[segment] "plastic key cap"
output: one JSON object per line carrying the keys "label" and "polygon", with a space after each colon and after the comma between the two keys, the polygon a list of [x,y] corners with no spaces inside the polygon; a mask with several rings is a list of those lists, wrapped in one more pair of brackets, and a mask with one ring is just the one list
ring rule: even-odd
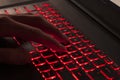
{"label": "plastic key cap", "polygon": [[77,51],[72,53],[71,54],[74,59],[81,58],[82,58],[83,55],[79,52],[81,51]]}
{"label": "plastic key cap", "polygon": [[64,68],[63,70],[59,70],[58,72],[60,75],[62,79],[60,80],[75,80],[71,73],[70,74],[70,70],[69,72],[68,70]]}
{"label": "plastic key cap", "polygon": [[98,68],[101,67],[105,66],[107,64],[103,61],[105,60],[99,59],[95,61],[93,61],[95,66]]}
{"label": "plastic key cap", "polygon": [[52,80],[57,77],[55,71],[51,70],[50,71],[44,72],[43,71],[43,76],[44,74],[45,78],[50,80],[51,79]]}
{"label": "plastic key cap", "polygon": [[67,47],[67,49],[69,52],[77,50],[74,46],[71,46]]}
{"label": "plastic key cap", "polygon": [[38,68],[41,70],[39,71],[46,72],[50,70],[50,65],[46,63],[46,64],[38,66]]}
{"label": "plastic key cap", "polygon": [[66,64],[72,62],[72,58],[69,56],[64,56],[66,57],[62,57],[61,59],[64,64]]}
{"label": "plastic key cap", "polygon": [[116,72],[111,68],[109,68],[111,67],[107,65],[107,66],[101,68],[101,71],[100,71],[107,79],[112,80],[117,80],[115,79],[118,75],[117,72]]}
{"label": "plastic key cap", "polygon": [[72,71],[72,75],[74,76],[75,80],[91,80],[89,78],[84,71],[80,68],[77,69]]}
{"label": "plastic key cap", "polygon": [[58,63],[52,64],[53,69],[56,70],[60,70],[64,69],[64,65],[60,62],[56,62]]}
{"label": "plastic key cap", "polygon": [[85,72],[89,72],[95,70],[95,66],[91,63],[90,63],[86,65],[85,65],[82,67]]}
{"label": "plastic key cap", "polygon": [[77,60],[80,65],[85,65],[89,63],[89,60],[85,57],[81,57],[83,58],[78,58]]}
{"label": "plastic key cap", "polygon": [[57,63],[59,61],[57,57],[56,56],[52,56],[48,58],[47,59],[48,63],[50,64]]}
{"label": "plastic key cap", "polygon": [[107,78],[102,74],[101,74],[99,70],[96,70],[89,72],[88,75],[90,79],[91,80],[107,80]]}
{"label": "plastic key cap", "polygon": [[91,53],[93,54],[90,54],[87,56],[90,61],[97,60],[99,59],[99,56],[95,53]]}

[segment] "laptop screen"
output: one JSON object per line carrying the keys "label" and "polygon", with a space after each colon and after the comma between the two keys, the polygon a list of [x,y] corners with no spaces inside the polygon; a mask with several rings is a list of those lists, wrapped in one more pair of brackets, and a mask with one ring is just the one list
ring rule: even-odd
{"label": "laptop screen", "polygon": [[109,0],[118,6],[120,7],[120,0]]}

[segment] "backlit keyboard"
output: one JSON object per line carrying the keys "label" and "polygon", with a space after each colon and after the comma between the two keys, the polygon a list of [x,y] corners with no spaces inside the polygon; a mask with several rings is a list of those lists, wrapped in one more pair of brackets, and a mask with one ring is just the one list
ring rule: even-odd
{"label": "backlit keyboard", "polygon": [[[57,27],[64,35],[68,37],[69,42],[65,43],[61,43],[67,48],[68,52],[57,52],[44,46],[43,44],[39,44],[34,42],[30,42],[33,47],[33,49],[29,52],[32,56],[31,60],[33,64],[42,76],[44,80],[118,80],[120,75],[120,69],[118,65],[109,57],[101,50],[96,48],[95,44],[94,44],[81,32],[77,29],[65,18],[55,9],[49,4],[48,3],[44,3],[40,6],[36,5],[37,4],[33,5],[29,6],[30,7],[24,6],[23,9],[28,13],[32,13],[36,15],[40,15],[44,17],[47,21],[55,27]],[[19,9],[15,8],[15,12],[18,14],[22,13]],[[9,14],[9,13],[6,9],[4,13]],[[33,8],[28,8],[31,7]]]}

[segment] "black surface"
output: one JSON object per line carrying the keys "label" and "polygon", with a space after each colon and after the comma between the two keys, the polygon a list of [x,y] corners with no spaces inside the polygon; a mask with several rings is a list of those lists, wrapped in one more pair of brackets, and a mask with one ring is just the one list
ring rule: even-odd
{"label": "black surface", "polygon": [[18,65],[12,65],[4,64],[0,64],[0,80],[42,80],[42,79],[41,75],[37,72],[36,68],[31,64],[21,65],[22,66]]}
{"label": "black surface", "polygon": [[[120,39],[120,26],[119,28],[120,24],[119,22],[120,20],[120,14],[119,16],[120,12],[120,7],[116,6],[111,2],[108,0],[98,0],[100,1],[96,0],[86,0],[88,1],[82,0],[69,0],[72,2],[77,5],[80,9],[84,9],[82,10],[84,11],[90,16],[100,23],[106,30],[110,31],[110,33],[114,35]],[[94,5],[91,5],[92,4]]]}
{"label": "black surface", "polygon": [[[118,38],[119,37],[114,36],[110,31],[105,28],[103,24],[99,23],[99,21],[96,21],[99,20],[101,20],[101,18],[99,19],[95,20],[96,18],[96,17],[91,16],[91,14],[92,13],[85,9],[83,5],[81,5],[81,9],[77,7],[73,4],[70,3],[69,0],[60,0],[54,1],[56,0],[50,0],[50,1],[62,15],[63,15],[77,28],[87,36],[90,40],[98,46],[96,47],[102,50],[109,56],[118,64],[120,65],[120,42]],[[103,5],[103,3],[101,1],[97,0],[77,0],[85,3],[84,4],[86,7],[87,5],[88,10],[90,7],[90,11],[93,7],[94,8],[98,11],[100,12],[95,14],[98,15],[100,15],[101,16],[105,15],[107,17],[102,17],[102,18],[107,20],[103,20],[104,24],[107,26],[109,26],[108,23],[110,24],[115,24],[116,23],[115,19],[117,16],[119,17],[120,15],[118,13],[118,8],[115,8],[115,7],[111,5],[111,7],[109,4],[109,8],[108,5]],[[113,16],[112,16],[115,20],[111,22],[112,19],[110,19],[111,17],[111,15],[115,15],[115,18]],[[107,10],[107,7],[109,10],[110,12],[108,13],[107,11],[104,15],[103,12]],[[102,5],[102,7],[97,7],[97,5]],[[85,10],[86,11],[88,12],[86,13],[90,13],[90,15],[86,14]],[[118,25],[120,25],[117,20],[118,27],[119,27]],[[104,8],[104,11],[100,11],[98,10],[103,10]],[[111,11],[110,10],[111,8],[113,10]],[[114,26],[112,25],[112,29]],[[115,9],[112,8],[114,7]],[[100,17],[98,16],[96,16],[98,17]]]}

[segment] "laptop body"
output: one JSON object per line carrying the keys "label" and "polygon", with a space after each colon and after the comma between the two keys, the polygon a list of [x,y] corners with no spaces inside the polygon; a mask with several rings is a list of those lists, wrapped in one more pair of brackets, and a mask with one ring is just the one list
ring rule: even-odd
{"label": "laptop body", "polygon": [[[119,14],[119,8],[116,6],[112,4],[114,3],[109,2],[109,1],[104,4],[104,2],[93,1],[93,2],[89,0],[90,1],[85,2],[81,0],[81,3],[83,4],[76,4],[76,2],[79,3],[79,0],[78,2],[76,1],[78,0],[74,1],[71,0],[71,2],[66,0],[67,1],[60,0],[56,1],[52,0],[48,1],[44,1],[51,4],[66,18],[77,28],[81,31],[91,40],[97,45],[97,47],[101,49],[102,50],[114,60],[118,65],[120,64],[119,61],[120,58],[119,53],[120,48],[119,45],[119,38],[116,32],[117,31],[111,31],[108,24],[110,24],[112,27],[117,25],[118,27],[120,24],[118,22],[120,18],[119,17],[118,12]],[[100,9],[106,11],[105,13],[107,13],[107,11],[111,11],[110,17],[111,15],[115,15],[118,19],[111,19],[114,21],[112,21],[113,24],[111,24],[111,21],[107,20],[109,21],[106,20],[109,16],[103,14],[101,15],[100,14],[102,11],[98,12],[99,14],[95,13],[93,9],[93,12],[92,9],[88,4],[88,3],[93,4],[98,4],[102,5],[102,9],[100,5]],[[33,79],[40,80],[42,80],[38,78],[39,74],[36,70],[35,73],[32,74],[33,78],[29,78],[32,80]],[[18,74],[18,78],[11,77],[15,75],[13,75],[9,77],[13,80],[15,79],[19,80],[20,78],[20,76],[26,76],[24,75],[20,75],[19,71]],[[6,6],[2,6],[1,9],[1,13],[4,9],[8,9],[7,8]],[[104,23],[104,19],[99,19],[102,17],[100,16],[104,17],[102,18],[106,17],[105,21]],[[31,4],[33,2],[28,2],[29,3]],[[23,7],[23,3],[21,3],[21,4]],[[31,66],[28,66],[27,64],[27,66],[31,68]],[[30,73],[28,73],[28,75],[29,77]],[[34,77],[37,76],[37,79],[35,78]],[[11,6],[15,7],[13,5],[13,4]],[[13,11],[10,9],[9,7],[10,11]],[[18,70],[17,68],[16,66],[16,70]],[[34,68],[32,71],[34,72]],[[27,76],[26,79],[28,79],[28,77]],[[100,17],[98,16],[95,15],[99,15]],[[40,4],[42,2],[41,0]],[[7,7],[8,5],[6,3]],[[110,6],[109,8],[107,7]],[[24,78],[25,78],[25,77],[21,77]],[[27,0],[26,2],[27,4]],[[69,15],[68,13],[69,11]],[[94,6],[93,7],[94,9]],[[88,9],[89,8],[91,9]],[[90,10],[92,11],[89,11]],[[85,27],[82,27],[83,26]],[[107,45],[104,45],[105,44]]]}

